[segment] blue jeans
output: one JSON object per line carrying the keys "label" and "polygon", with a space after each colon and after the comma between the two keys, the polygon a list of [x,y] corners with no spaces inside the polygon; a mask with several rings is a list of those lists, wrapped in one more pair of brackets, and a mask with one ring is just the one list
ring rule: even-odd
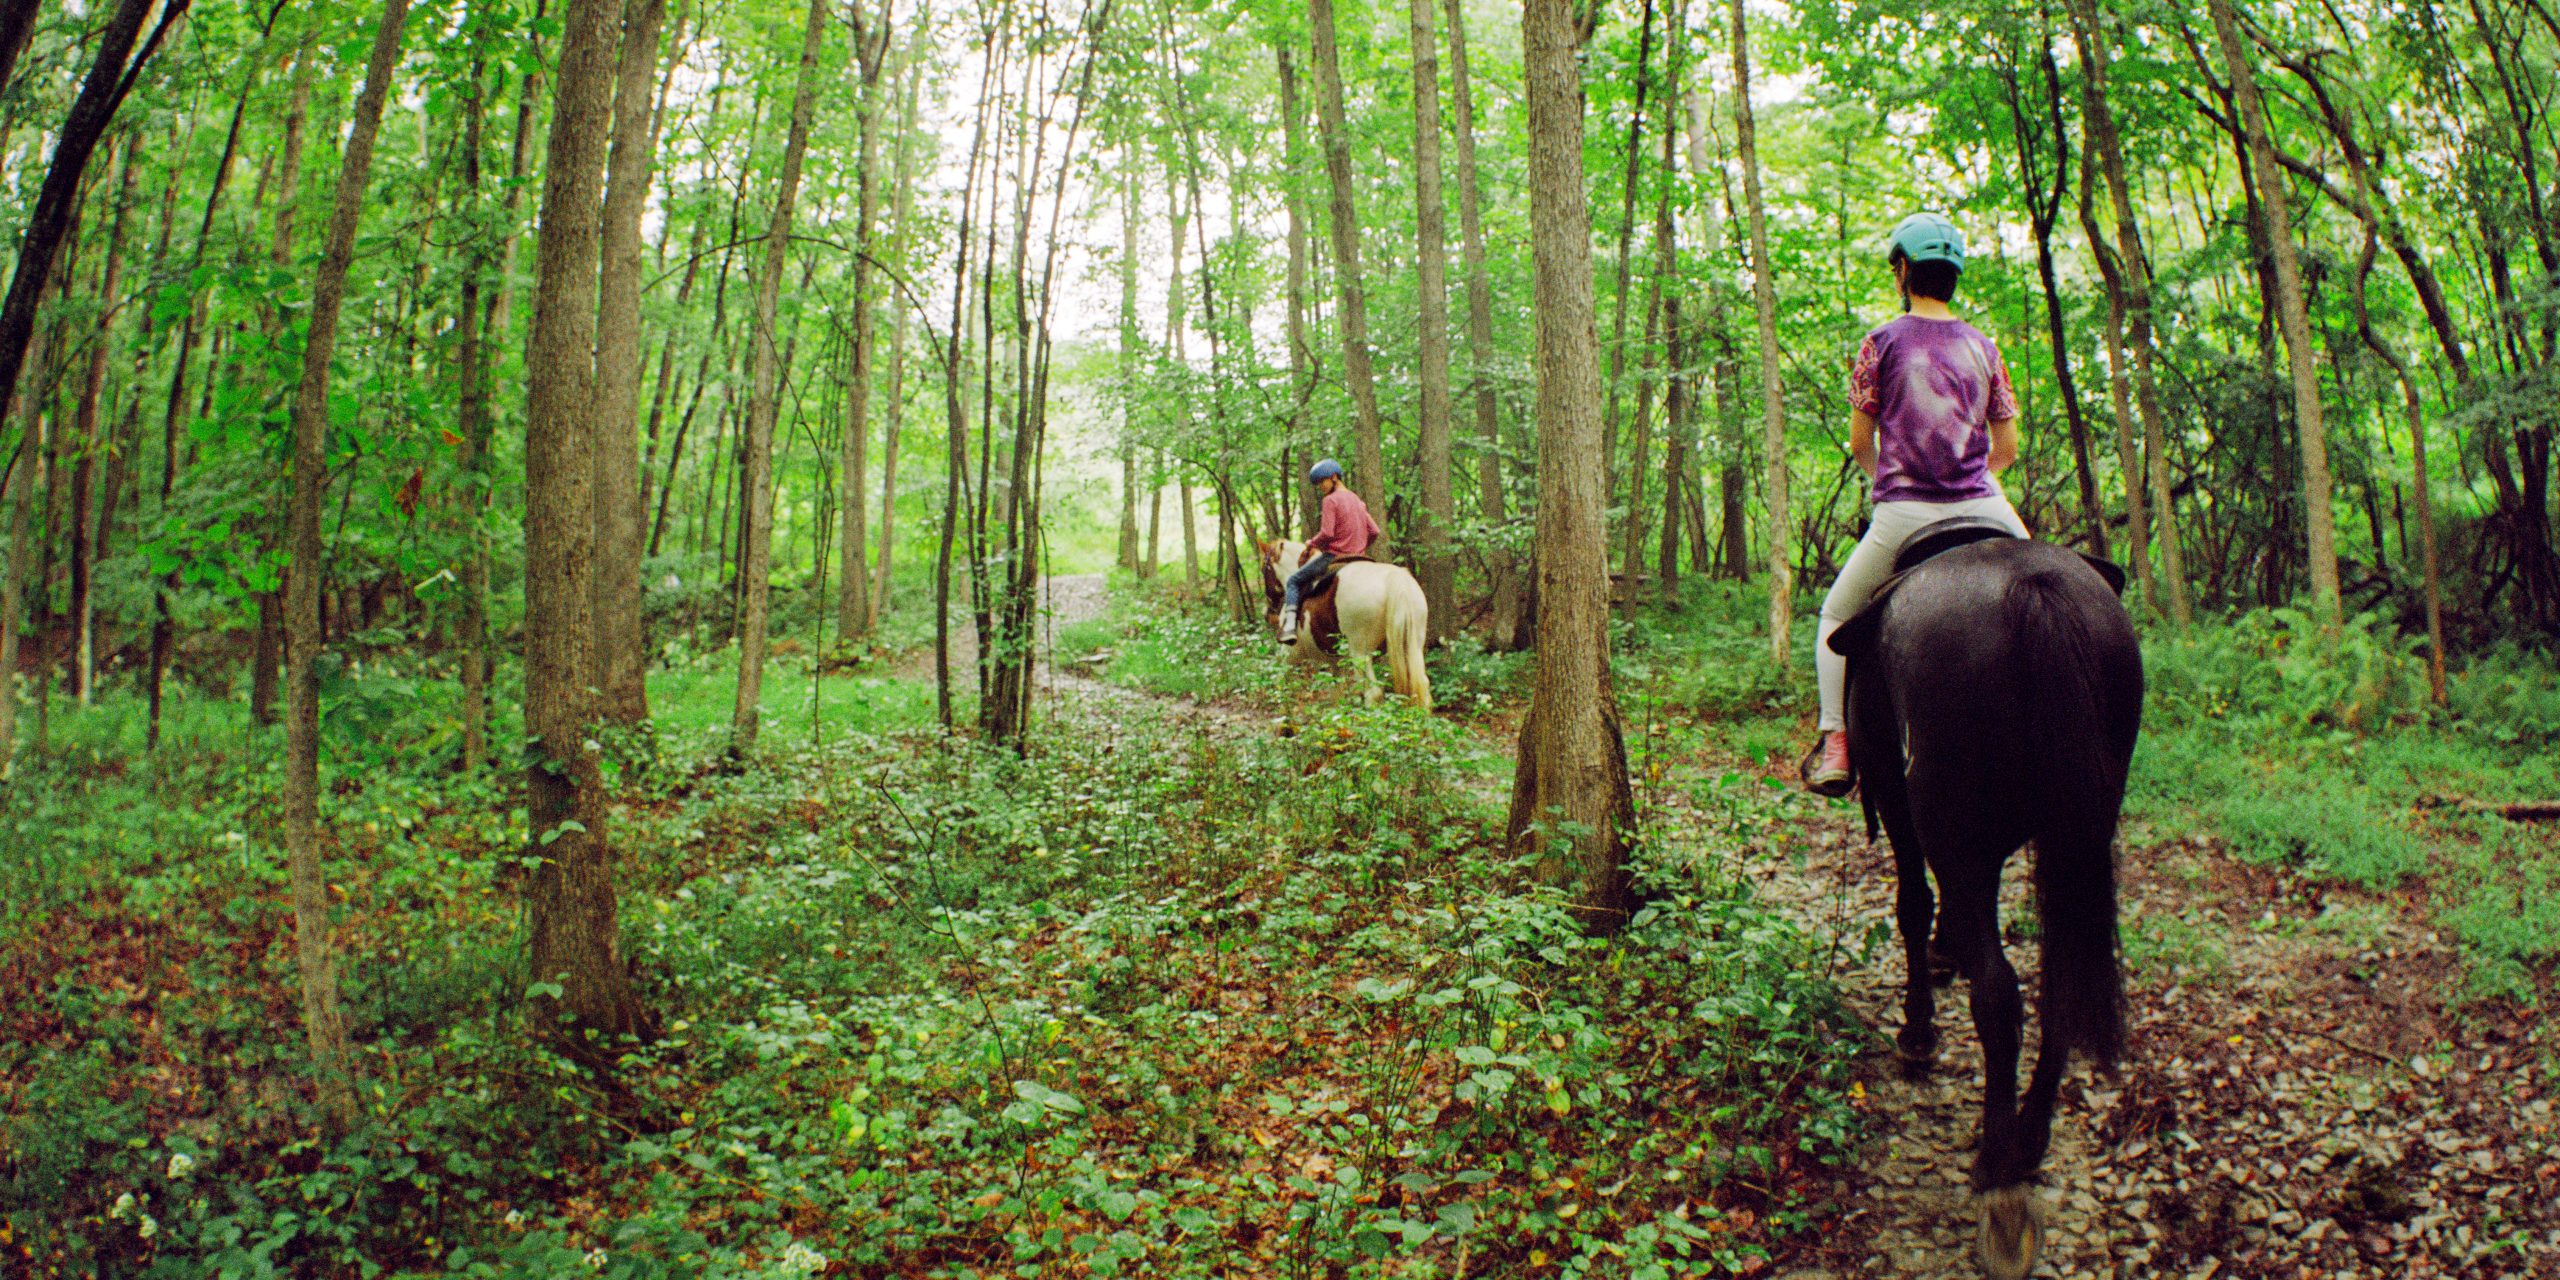
{"label": "blue jeans", "polygon": [[1284,604],[1287,609],[1299,609],[1303,594],[1320,580],[1333,558],[1330,553],[1318,552],[1284,581]]}

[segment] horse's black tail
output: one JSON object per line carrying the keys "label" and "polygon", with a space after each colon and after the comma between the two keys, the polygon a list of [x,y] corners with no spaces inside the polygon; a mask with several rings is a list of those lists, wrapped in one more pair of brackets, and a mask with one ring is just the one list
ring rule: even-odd
{"label": "horse's black tail", "polygon": [[[2125,1038],[2119,958],[2113,840],[2122,802],[2131,745],[2131,716],[2139,714],[2139,656],[2130,635],[2085,612],[2095,604],[2058,570],[2023,575],[2010,587],[2005,601],[2021,677],[2022,779],[2036,820],[2034,874],[2042,932],[2040,1008],[2047,1052],[2078,1050],[2105,1066],[2121,1058]],[[2124,705],[2124,673],[2117,665],[2132,663],[2132,705]]]}

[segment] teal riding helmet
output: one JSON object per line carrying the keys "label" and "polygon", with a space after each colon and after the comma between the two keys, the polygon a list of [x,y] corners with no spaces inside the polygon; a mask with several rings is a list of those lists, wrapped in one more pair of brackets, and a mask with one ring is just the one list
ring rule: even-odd
{"label": "teal riding helmet", "polygon": [[1892,252],[1912,262],[1946,261],[1961,269],[1965,264],[1966,248],[1962,232],[1945,216],[1931,212],[1918,212],[1910,215],[1897,224],[1889,239]]}

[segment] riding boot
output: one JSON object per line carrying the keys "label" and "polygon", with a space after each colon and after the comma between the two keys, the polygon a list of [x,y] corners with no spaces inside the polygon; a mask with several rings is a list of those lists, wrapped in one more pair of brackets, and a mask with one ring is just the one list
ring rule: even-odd
{"label": "riding boot", "polygon": [[1283,646],[1291,646],[1296,642],[1300,618],[1300,610],[1295,607],[1286,607],[1281,612],[1279,622],[1278,643]]}

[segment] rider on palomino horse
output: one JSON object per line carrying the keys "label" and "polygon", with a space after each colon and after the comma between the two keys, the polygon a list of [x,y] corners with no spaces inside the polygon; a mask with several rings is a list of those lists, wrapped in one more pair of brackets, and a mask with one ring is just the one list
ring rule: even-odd
{"label": "rider on palomino horse", "polygon": [[1279,620],[1278,642],[1285,646],[1295,644],[1300,621],[1301,603],[1305,592],[1321,581],[1333,559],[1363,555],[1381,534],[1361,499],[1341,482],[1342,469],[1337,462],[1326,458],[1310,469],[1309,480],[1322,494],[1320,529],[1307,545],[1312,554],[1305,563],[1287,576],[1283,584],[1284,600]]}
{"label": "rider on palomino horse", "polygon": [[1833,633],[1859,612],[1891,572],[1902,545],[1925,526],[1952,517],[1979,517],[1999,522],[2023,539],[2028,533],[1994,477],[2016,459],[2018,406],[1995,342],[1949,310],[1966,256],[1963,234],[1944,216],[1924,212],[1906,217],[1893,232],[1887,256],[1907,313],[1867,334],[1851,367],[1851,451],[1872,477],[1873,517],[1822,606],[1815,647],[1820,702],[1819,739],[1805,760],[1804,781],[1816,794],[1844,796],[1853,784],[1843,705],[1847,660],[1827,644]]}

